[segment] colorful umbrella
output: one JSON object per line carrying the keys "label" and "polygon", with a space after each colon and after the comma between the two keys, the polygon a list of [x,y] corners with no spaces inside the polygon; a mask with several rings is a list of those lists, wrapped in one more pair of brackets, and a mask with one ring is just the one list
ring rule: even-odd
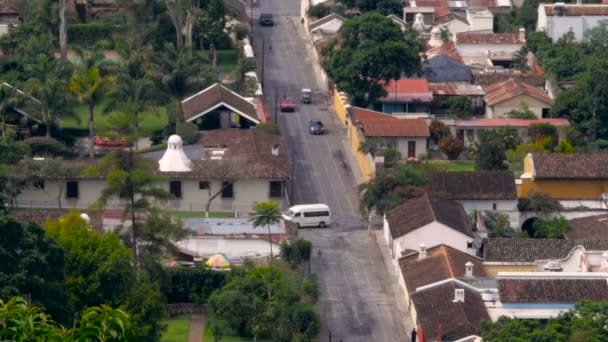
{"label": "colorful umbrella", "polygon": [[225,256],[220,254],[216,254],[209,257],[207,261],[206,260],[206,265],[214,269],[221,269],[230,268],[232,263],[230,259]]}

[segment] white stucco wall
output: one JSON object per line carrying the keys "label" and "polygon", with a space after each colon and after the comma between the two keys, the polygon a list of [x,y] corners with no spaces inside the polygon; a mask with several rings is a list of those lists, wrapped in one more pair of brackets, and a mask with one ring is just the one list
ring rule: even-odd
{"label": "white stucco wall", "polygon": [[467,248],[467,242],[473,242],[473,238],[459,232],[440,223],[435,221],[413,231],[405,235],[393,240],[393,256],[398,258],[405,249],[418,250],[421,243],[424,243],[427,248],[431,248],[438,245],[443,244],[450,246],[456,249],[469,254],[475,256],[476,252],[474,248]]}
{"label": "white stucco wall", "polygon": [[[222,199],[221,194],[212,201],[211,211],[220,211],[225,212],[229,211],[246,212],[250,211],[254,202],[261,202],[273,200],[283,204],[283,198],[270,198],[270,180],[262,179],[243,179],[235,182],[233,186],[233,198]],[[181,181],[182,198],[169,201],[165,205],[169,210],[186,211],[203,211],[209,197],[209,189],[199,189],[199,180],[186,179]],[[59,192],[59,181],[46,181],[44,190],[29,188],[24,190],[17,198],[18,207],[58,207],[56,196]],[[105,186],[105,180],[97,179],[80,179],[79,184],[79,199],[66,199],[65,186],[62,197],[62,205],[66,208],[86,208],[92,205],[97,199]],[[219,191],[222,184],[218,181],[210,181],[211,195]],[[121,200],[114,200],[107,205],[111,208],[121,207]],[[169,192],[169,180],[163,187]]]}
{"label": "white stucco wall", "polygon": [[467,12],[467,21],[469,22],[471,31],[484,31],[493,32],[493,16],[487,16],[471,15]]}
{"label": "white stucco wall", "polygon": [[398,140],[398,149],[401,154],[402,159],[408,159],[408,146],[410,141],[414,141],[416,143],[415,154],[416,157],[420,157],[420,155],[428,153],[426,148],[427,144],[427,138],[409,138],[405,137]]}
{"label": "white stucco wall", "polygon": [[566,34],[571,30],[574,34],[576,41],[582,41],[584,37],[584,32],[590,29],[601,25],[601,22],[607,20],[608,16],[546,16],[543,3],[538,7],[537,31],[545,31],[554,43]]}
{"label": "white stucco wall", "polygon": [[472,30],[472,28],[468,25],[459,20],[452,20],[444,25],[440,25],[441,29],[441,26],[445,26],[450,34],[451,37],[453,37],[453,34],[468,32]]}
{"label": "white stucco wall", "polygon": [[[497,211],[507,215],[509,217],[509,221],[512,227],[518,227],[520,220],[520,213],[517,207],[517,200],[459,200],[458,202],[462,204],[465,210],[469,215],[473,210],[484,211]],[[494,204],[496,204],[496,209],[494,209]]]}
{"label": "white stucco wall", "polygon": [[509,56],[512,58],[513,54],[523,47],[523,44],[463,44],[456,42],[456,48],[459,53],[462,57],[475,57],[486,56],[489,50],[492,54],[492,55]]}
{"label": "white stucco wall", "polygon": [[527,105],[529,110],[533,112],[539,120],[542,118],[542,112],[543,108],[551,108],[551,105],[547,104],[529,96],[525,95],[519,95],[511,99],[495,105],[493,106],[486,106],[486,118],[506,118],[509,111],[522,109],[523,105]]}

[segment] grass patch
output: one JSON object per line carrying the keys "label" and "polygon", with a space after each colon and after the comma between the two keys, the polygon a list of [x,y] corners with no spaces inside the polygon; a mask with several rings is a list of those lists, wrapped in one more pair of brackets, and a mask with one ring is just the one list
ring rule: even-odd
{"label": "grass patch", "polygon": [[236,70],[238,61],[238,56],[236,50],[216,50],[217,61],[217,65],[218,69],[222,72],[231,72]]}
{"label": "grass patch", "polygon": [[[165,107],[160,107],[154,112],[145,112],[141,114],[140,123],[140,128],[148,132],[164,128],[168,123],[166,111]],[[86,105],[80,104],[74,107],[74,111],[77,117],[68,117],[61,120],[62,128],[75,129],[88,129],[88,110]],[[102,130],[106,125],[106,115],[104,115],[104,111],[109,101],[103,101],[94,107],[94,123],[96,130]]]}
{"label": "grass patch", "polygon": [[[171,215],[176,217],[183,218],[205,218],[205,214],[204,212],[192,211],[193,212],[185,211],[173,211],[175,212],[171,212]],[[232,212],[210,212],[209,214],[209,218],[234,218],[234,213]]]}
{"label": "grass patch", "polygon": [[154,145],[147,148],[141,149],[136,152],[139,154],[143,154],[151,152],[159,151],[160,150],[164,150],[167,148],[167,144],[165,143],[162,144]]}
{"label": "grass patch", "polygon": [[447,162],[443,163],[432,163],[433,168],[434,168],[441,171],[475,171],[475,166],[474,162]]}
{"label": "grass patch", "polygon": [[180,315],[169,318],[163,321],[167,324],[167,329],[164,333],[161,339],[162,342],[187,342],[189,337],[189,333],[191,320],[191,315]]}
{"label": "grass patch", "polygon": [[[230,330],[225,332],[221,339],[222,342],[248,342],[253,341],[253,338],[245,338],[237,336],[235,332]],[[208,321],[209,317],[205,323],[205,330],[203,336],[203,341],[215,341],[212,331],[208,327],[207,321]],[[268,342],[271,340],[257,338],[257,341],[262,342]]]}

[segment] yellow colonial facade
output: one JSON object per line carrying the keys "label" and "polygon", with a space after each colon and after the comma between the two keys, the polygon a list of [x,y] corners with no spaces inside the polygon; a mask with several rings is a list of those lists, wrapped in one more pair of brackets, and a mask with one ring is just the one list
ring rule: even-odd
{"label": "yellow colonial facade", "polygon": [[[608,193],[608,178],[586,178],[588,179],[562,177],[564,178],[540,178],[536,177],[536,172],[532,153],[528,154],[523,160],[524,172],[521,176],[521,182],[517,184],[518,197],[522,198],[527,196],[533,192],[541,192],[547,194],[553,198],[559,200],[591,200],[596,201],[601,199],[603,194]],[[569,167],[565,165],[561,167]]]}
{"label": "yellow colonial facade", "polygon": [[537,272],[541,271],[537,265],[525,264],[520,265],[506,264],[500,265],[489,263],[484,263],[484,269],[487,276],[491,278],[496,278],[499,272]]}

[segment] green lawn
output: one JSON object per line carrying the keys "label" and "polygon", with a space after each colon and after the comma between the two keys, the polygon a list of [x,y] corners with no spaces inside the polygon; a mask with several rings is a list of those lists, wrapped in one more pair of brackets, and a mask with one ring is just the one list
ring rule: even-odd
{"label": "green lawn", "polygon": [[[170,215],[181,218],[202,218],[206,217],[204,212],[194,211],[191,212],[187,211],[175,211],[170,213],[172,214]],[[232,212],[210,212],[209,214],[209,218],[234,218],[234,213]]]}
{"label": "green lawn", "polygon": [[[142,114],[140,127],[147,131],[152,131],[161,129],[167,125],[166,108],[162,107],[157,109],[157,113],[147,112]],[[84,129],[88,129],[88,111],[86,105],[77,105],[74,109],[77,118],[70,117],[62,119],[62,128]],[[105,126],[106,115],[103,112],[108,103],[106,100],[95,106],[94,113],[94,121],[96,130],[103,130]]]}
{"label": "green lawn", "polygon": [[474,162],[464,161],[462,162],[454,162],[436,163],[432,163],[433,168],[443,171],[475,171],[475,166]]}
{"label": "green lawn", "polygon": [[217,62],[217,66],[220,72],[231,72],[236,70],[238,61],[238,56],[236,50],[216,50]]}
{"label": "green lawn", "polygon": [[191,315],[178,315],[165,320],[164,322],[167,323],[167,329],[163,335],[161,342],[186,342],[188,341],[191,318]]}

